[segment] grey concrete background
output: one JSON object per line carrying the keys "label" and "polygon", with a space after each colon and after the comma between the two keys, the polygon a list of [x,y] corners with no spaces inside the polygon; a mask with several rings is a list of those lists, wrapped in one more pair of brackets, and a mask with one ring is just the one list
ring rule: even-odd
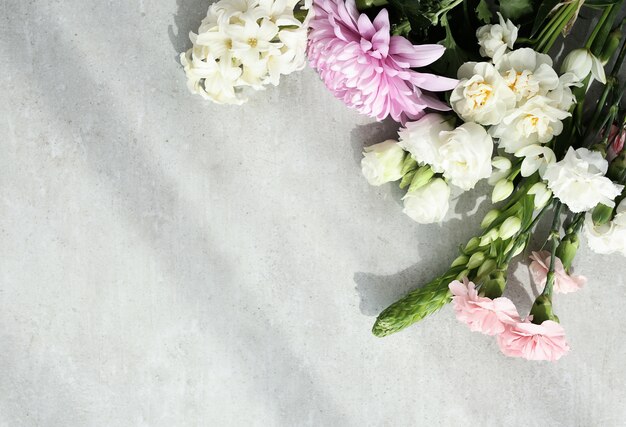
{"label": "grey concrete background", "polygon": [[[583,246],[576,267],[591,280],[580,293],[556,298],[556,309],[568,333],[573,352],[555,365],[501,357],[494,340],[471,332],[456,321],[450,307],[405,332],[380,340],[369,333],[376,312],[411,288],[441,272],[454,257],[456,245],[473,235],[487,205],[473,202],[487,187],[457,198],[453,216],[444,226],[418,226],[400,212],[400,192],[392,186],[369,187],[358,170],[361,147],[394,135],[394,125],[375,123],[345,108],[328,93],[310,69],[289,77],[242,107],[214,106],[188,94],[176,54],[188,46],[187,32],[197,26],[207,6],[206,1],[1,0],[0,11],[0,426],[250,426],[400,426],[431,425],[454,426],[615,426],[626,425],[623,308],[626,301],[624,258],[596,256]],[[521,265],[508,293],[526,311],[530,305],[528,275]]]}

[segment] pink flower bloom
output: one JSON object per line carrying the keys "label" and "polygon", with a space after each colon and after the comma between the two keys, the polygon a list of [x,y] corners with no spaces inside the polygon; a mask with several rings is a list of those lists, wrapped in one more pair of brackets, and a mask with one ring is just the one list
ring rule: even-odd
{"label": "pink flower bloom", "polygon": [[[555,272],[553,289],[558,293],[568,293],[577,291],[586,284],[587,278],[580,275],[571,275],[567,274],[561,261],[558,257],[555,257]],[[533,281],[537,286],[542,288],[540,292],[545,286],[550,263],[550,253],[547,251],[532,252],[531,259],[532,261],[529,267]]]}
{"label": "pink flower bloom", "polygon": [[507,325],[507,328],[497,338],[498,344],[504,355],[511,357],[520,357],[530,360],[542,360],[555,361],[564,355],[569,351],[569,346],[566,341],[564,328],[559,323],[549,320],[544,321],[541,325],[530,323],[527,318],[525,321]]}
{"label": "pink flower bloom", "polygon": [[495,335],[503,332],[506,328],[506,324],[519,322],[519,316],[516,308],[512,301],[507,298],[502,297],[494,299],[479,296],[474,284],[466,279],[462,282],[455,280],[449,284],[449,288],[453,295],[453,304],[457,319],[462,322],[466,323],[472,331],[477,331],[489,335]]}
{"label": "pink flower bloom", "polygon": [[436,61],[444,53],[445,47],[435,44],[414,46],[405,38],[398,36],[390,36],[390,25],[387,9],[381,10],[373,21],[365,14],[359,13],[353,0],[314,0],[315,17],[310,24],[308,55],[312,67],[316,68],[327,87],[340,99],[360,112],[381,120],[390,115],[394,120],[403,122],[419,118],[427,107],[443,111],[450,110],[449,106],[431,95],[426,94],[421,90],[438,91],[450,90],[456,86],[457,80],[414,71],[411,67],[423,67]]}

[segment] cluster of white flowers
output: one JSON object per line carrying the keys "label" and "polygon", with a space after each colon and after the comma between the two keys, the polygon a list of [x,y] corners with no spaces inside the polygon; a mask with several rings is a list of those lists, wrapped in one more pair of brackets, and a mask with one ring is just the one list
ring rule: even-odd
{"label": "cluster of white flowers", "polygon": [[626,199],[623,199],[617,208],[615,216],[609,223],[597,226],[594,223],[590,212],[586,214],[584,232],[589,246],[594,252],[602,254],[620,253],[626,257]]}
{"label": "cluster of white flowers", "polygon": [[185,70],[190,91],[219,104],[241,104],[247,100],[243,92],[246,87],[261,91],[267,84],[277,85],[281,75],[285,75],[304,68],[306,61],[307,29],[308,16],[302,22],[294,16],[294,9],[298,5],[298,0],[221,0],[210,6],[206,17],[202,22],[197,34],[189,34],[194,47],[179,56]]}

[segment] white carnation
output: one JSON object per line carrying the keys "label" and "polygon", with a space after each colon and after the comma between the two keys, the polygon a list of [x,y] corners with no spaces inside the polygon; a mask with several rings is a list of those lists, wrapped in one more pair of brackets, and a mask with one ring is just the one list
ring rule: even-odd
{"label": "white carnation", "polygon": [[595,252],[599,254],[609,254],[619,252],[626,257],[626,199],[619,204],[616,210],[616,214],[610,223],[597,226],[593,223],[591,212],[587,213],[585,219],[584,231],[589,247]]}
{"label": "white carnation", "polygon": [[415,221],[422,224],[441,222],[447,213],[449,206],[450,188],[442,178],[435,178],[425,185],[413,191],[409,191],[403,198],[404,204],[404,208],[403,212]]}
{"label": "white carnation", "polygon": [[581,148],[575,150],[570,147],[564,158],[559,162],[548,165],[544,174],[544,178],[547,182],[550,189],[561,202],[567,205],[572,212],[582,212],[590,210],[600,203],[610,206],[614,205],[613,201],[621,192],[624,187],[613,183],[610,179],[604,176],[608,168],[608,163],[600,153]]}
{"label": "white carnation", "polygon": [[508,86],[506,82],[493,65],[485,62],[477,63],[469,62],[462,65],[458,71],[459,83],[451,94],[450,103],[455,112],[466,122],[474,122],[485,125],[494,125],[500,123],[505,116],[516,105],[516,95]]}
{"label": "white carnation", "polygon": [[495,62],[501,55],[505,54],[508,50],[513,48],[514,43],[517,39],[518,29],[510,20],[505,20],[498,11],[499,24],[490,25],[486,25],[479,28],[476,33],[480,47],[480,54],[484,57],[488,57],[493,58]]}
{"label": "white carnation", "polygon": [[440,133],[441,143],[439,150],[441,160],[439,164],[444,176],[452,184],[464,190],[472,189],[478,181],[491,175],[491,158],[493,151],[493,140],[482,126],[471,122],[462,125],[451,131],[444,131]]}
{"label": "white carnation", "polygon": [[281,75],[286,75],[305,67],[307,28],[311,13],[302,24],[293,14],[297,3],[293,1],[255,0],[221,0],[210,6],[206,17],[201,23],[198,34],[189,34],[194,47],[179,56],[188,79],[187,84],[191,92],[218,103],[241,104],[247,100],[244,94],[245,87],[260,91],[267,84],[278,85]]}
{"label": "white carnation", "polygon": [[361,162],[362,172],[370,185],[379,186],[385,183],[398,180],[402,178],[402,168],[405,155],[405,151],[393,140],[389,140],[364,148],[363,158]]}

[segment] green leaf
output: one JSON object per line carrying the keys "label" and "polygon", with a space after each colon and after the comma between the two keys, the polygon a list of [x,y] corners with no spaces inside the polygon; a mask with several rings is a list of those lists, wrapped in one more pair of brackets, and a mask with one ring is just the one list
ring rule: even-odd
{"label": "green leaf", "polygon": [[593,7],[604,7],[616,4],[622,1],[620,0],[587,0],[584,2],[584,6]]}
{"label": "green leaf", "polygon": [[485,0],[481,0],[476,8],[476,13],[479,20],[486,24],[489,24],[493,15],[489,7],[489,6]]}
{"label": "green leaf", "polygon": [[504,18],[512,20],[514,22],[519,20],[523,17],[532,13],[533,11],[533,6],[531,0],[500,0],[500,11]]}
{"label": "green leaf", "polygon": [[535,35],[538,31],[542,29],[542,25],[546,20],[550,14],[554,9],[560,2],[559,0],[543,0],[538,9],[531,33],[531,37]]}

